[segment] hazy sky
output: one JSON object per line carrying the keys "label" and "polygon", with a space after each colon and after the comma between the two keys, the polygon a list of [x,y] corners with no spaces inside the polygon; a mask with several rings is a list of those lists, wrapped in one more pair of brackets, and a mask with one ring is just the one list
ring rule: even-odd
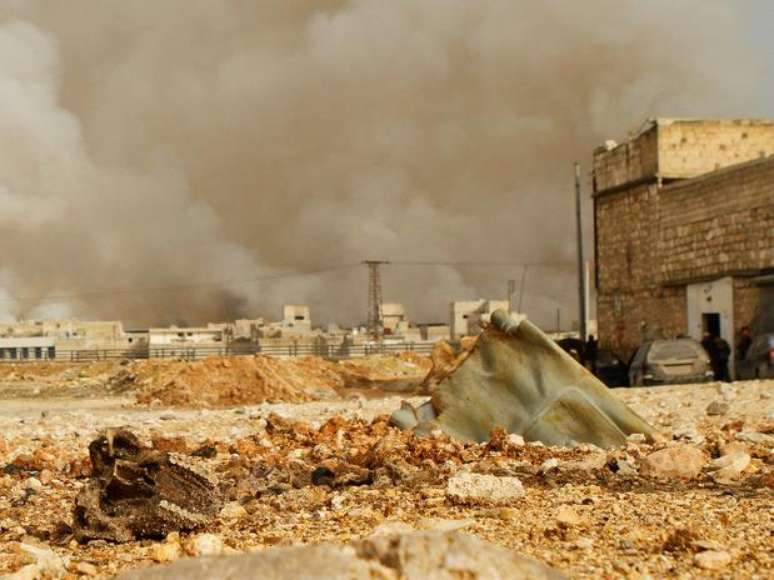
{"label": "hazy sky", "polygon": [[[657,0],[641,1],[390,0],[300,0],[293,2],[162,0],[153,3],[118,0],[0,0],[0,222],[0,318],[60,316],[119,318],[131,325],[198,322],[235,317],[278,317],[282,303],[310,303],[315,321],[361,322],[366,316],[366,269],[353,266],[362,260],[548,263],[530,268],[523,308],[540,325],[551,326],[558,306],[567,322],[575,310],[572,163],[583,162],[586,193],[591,150],[607,138],[621,139],[651,116],[774,117],[773,1]],[[414,320],[447,320],[449,300],[504,296],[507,279],[521,277],[521,267],[446,266],[391,266],[384,271],[385,300],[403,302]]]}

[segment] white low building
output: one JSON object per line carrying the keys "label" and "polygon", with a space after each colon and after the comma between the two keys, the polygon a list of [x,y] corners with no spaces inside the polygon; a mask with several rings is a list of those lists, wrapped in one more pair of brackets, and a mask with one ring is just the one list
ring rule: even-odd
{"label": "white low building", "polygon": [[56,358],[56,337],[35,336],[37,337],[12,337],[0,338],[0,360],[52,360]]}

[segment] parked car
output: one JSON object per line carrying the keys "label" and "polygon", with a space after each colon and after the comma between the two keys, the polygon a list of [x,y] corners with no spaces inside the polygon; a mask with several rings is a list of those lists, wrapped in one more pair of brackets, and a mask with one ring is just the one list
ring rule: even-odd
{"label": "parked car", "polygon": [[624,387],[629,385],[628,365],[610,350],[604,349],[598,350],[595,368],[595,373],[598,378],[609,387]]}
{"label": "parked car", "polygon": [[643,386],[682,383],[694,383],[705,382],[714,380],[714,374],[711,368],[709,356],[699,343],[691,339],[676,339],[672,340],[656,340],[647,342],[640,346],[633,356],[629,366],[629,385],[634,386]]}
{"label": "parked car", "polygon": [[742,379],[774,378],[774,332],[770,333],[762,334],[755,337],[744,358],[737,362],[737,378]]}

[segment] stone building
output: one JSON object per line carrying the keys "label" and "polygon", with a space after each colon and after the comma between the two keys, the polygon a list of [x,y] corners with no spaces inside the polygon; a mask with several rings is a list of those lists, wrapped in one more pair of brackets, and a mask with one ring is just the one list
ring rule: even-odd
{"label": "stone building", "polygon": [[646,122],[642,129],[620,145],[610,141],[594,152],[593,189],[598,327],[601,344],[627,356],[645,339],[688,335],[699,340],[705,330],[721,335],[733,346],[741,326],[754,325],[765,311],[774,307],[774,286],[770,285],[774,271],[774,156],[774,121],[657,119]]}
{"label": "stone building", "polygon": [[450,303],[450,334],[452,339],[458,339],[464,336],[474,335],[480,333],[482,329],[482,323],[489,322],[491,314],[498,309],[509,310],[509,302],[506,300],[497,300],[480,299],[476,300],[458,301]]}

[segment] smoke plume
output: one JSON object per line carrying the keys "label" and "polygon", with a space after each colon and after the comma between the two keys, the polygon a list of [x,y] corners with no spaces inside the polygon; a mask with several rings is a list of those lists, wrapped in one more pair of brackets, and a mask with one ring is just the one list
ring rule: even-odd
{"label": "smoke plume", "polygon": [[[749,115],[756,105],[753,67],[733,5],[701,1],[597,2],[486,0],[315,0],[280,2],[185,0],[130,2],[115,0],[0,0],[0,313],[5,317],[77,316],[83,318],[120,318],[130,325],[204,321],[239,316],[277,316],[282,303],[309,303],[316,321],[360,322],[365,316],[366,270],[358,267],[319,271],[368,259],[437,262],[523,262],[553,264],[529,267],[523,307],[536,322],[550,327],[560,306],[567,321],[575,307],[572,161],[588,162],[593,146],[638,126],[648,116]],[[449,300],[505,296],[507,279],[522,276],[519,267],[395,265],[384,269],[385,300],[403,302],[414,320],[446,320]]]}

